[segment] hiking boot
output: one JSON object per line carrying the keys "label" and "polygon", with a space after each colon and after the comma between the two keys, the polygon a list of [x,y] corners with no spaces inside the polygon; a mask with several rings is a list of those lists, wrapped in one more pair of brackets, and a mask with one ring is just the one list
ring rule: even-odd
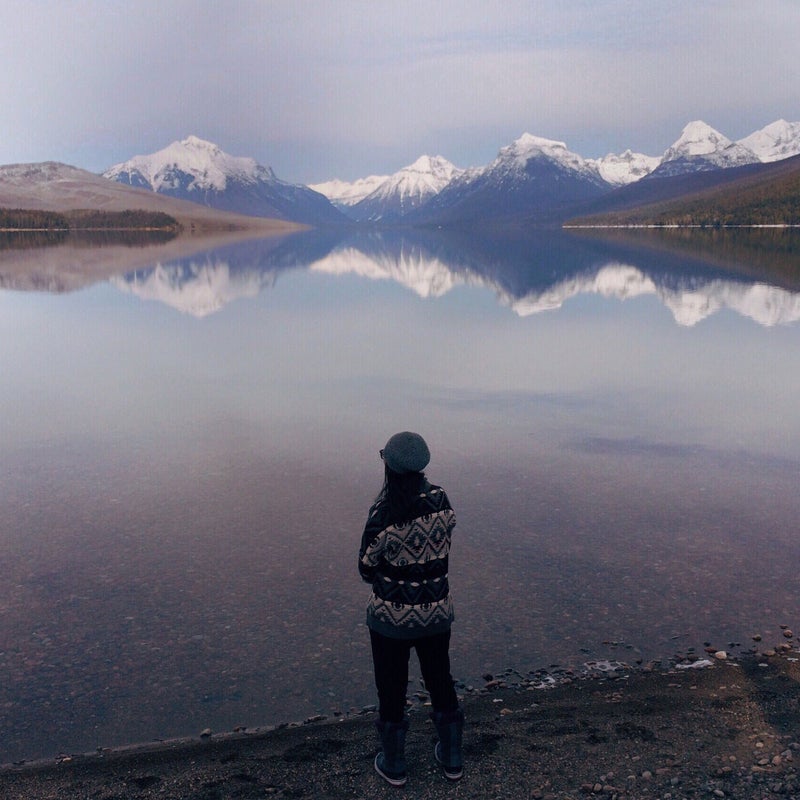
{"label": "hiking boot", "polygon": [[441,765],[444,775],[448,780],[455,781],[461,779],[463,772],[462,743],[464,716],[460,708],[455,711],[447,712],[434,712],[430,715],[439,736],[439,740],[436,744],[434,754],[437,762]]}
{"label": "hiking boot", "polygon": [[399,723],[386,722],[379,720],[375,722],[381,741],[383,750],[375,757],[374,766],[377,773],[392,786],[401,787],[405,785],[407,779],[404,752],[406,734],[409,725],[408,718]]}

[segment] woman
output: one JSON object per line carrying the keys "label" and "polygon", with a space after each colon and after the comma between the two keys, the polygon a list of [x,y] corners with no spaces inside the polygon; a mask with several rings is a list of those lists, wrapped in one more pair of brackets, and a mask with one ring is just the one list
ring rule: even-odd
{"label": "woman", "polygon": [[407,780],[404,750],[408,721],[405,712],[410,650],[415,649],[433,708],[432,718],[439,736],[434,753],[448,780],[459,780],[463,772],[461,749],[463,719],[450,672],[449,647],[451,625],[454,617],[448,582],[448,559],[455,516],[443,488],[430,484],[423,472],[430,459],[430,451],[421,435],[405,431],[392,436],[380,454],[385,466],[384,485],[369,513],[359,552],[359,570],[362,578],[373,586],[367,610],[379,707],[378,729],[383,749],[375,758],[375,769],[390,785],[403,786]]}

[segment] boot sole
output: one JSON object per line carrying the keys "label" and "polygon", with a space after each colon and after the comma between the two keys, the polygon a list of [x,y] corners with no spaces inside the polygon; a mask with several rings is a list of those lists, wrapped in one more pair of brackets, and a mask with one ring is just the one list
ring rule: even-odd
{"label": "boot sole", "polygon": [[445,777],[449,780],[454,782],[460,780],[463,775],[463,768],[452,769],[447,767],[442,760],[440,756],[440,743],[437,743],[434,751],[435,759],[440,766]]}
{"label": "boot sole", "polygon": [[378,762],[379,755],[375,757],[374,766],[375,771],[386,781],[391,785],[395,787],[401,787],[405,785],[407,781],[407,777],[395,778],[392,777],[380,769]]}

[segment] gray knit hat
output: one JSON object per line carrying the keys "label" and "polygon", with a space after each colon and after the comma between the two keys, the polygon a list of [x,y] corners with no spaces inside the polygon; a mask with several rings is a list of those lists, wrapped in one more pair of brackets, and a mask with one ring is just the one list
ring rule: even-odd
{"label": "gray knit hat", "polygon": [[383,451],[383,457],[386,464],[392,471],[401,474],[422,471],[430,461],[430,452],[426,443],[422,437],[416,433],[405,431],[393,435],[387,442]]}

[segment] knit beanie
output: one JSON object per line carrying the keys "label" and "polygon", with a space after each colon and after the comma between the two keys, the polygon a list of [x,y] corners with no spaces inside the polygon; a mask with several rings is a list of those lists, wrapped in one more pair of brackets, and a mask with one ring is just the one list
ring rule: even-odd
{"label": "knit beanie", "polygon": [[427,444],[419,434],[407,431],[394,434],[386,443],[383,453],[384,460],[387,466],[394,472],[401,474],[413,472],[420,472],[426,467],[430,460],[430,454]]}

